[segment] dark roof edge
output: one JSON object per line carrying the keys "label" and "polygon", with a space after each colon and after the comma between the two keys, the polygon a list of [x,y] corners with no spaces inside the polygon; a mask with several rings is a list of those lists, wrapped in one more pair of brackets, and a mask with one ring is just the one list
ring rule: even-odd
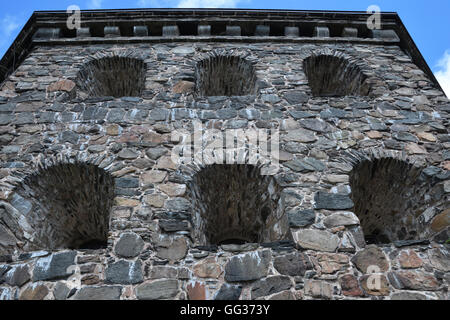
{"label": "dark roof edge", "polygon": [[[297,14],[308,13],[321,13],[327,14],[336,13],[357,14],[359,15],[368,13],[365,11],[354,11],[332,10],[306,10],[284,9],[263,9],[229,8],[135,8],[131,9],[96,9],[80,10],[85,13],[90,12],[96,13],[105,12],[109,13],[128,12],[168,12],[166,11],[175,12],[226,12],[249,13],[284,13],[282,14],[291,13]],[[43,10],[39,11],[33,11],[37,14],[42,13],[66,13],[66,10]],[[393,14],[398,15],[398,12],[384,12],[383,10],[382,14]]]}
{"label": "dark roof edge", "polygon": [[[150,17],[155,14],[162,15],[166,14],[173,18],[177,16],[170,16],[171,13],[184,14],[188,16],[198,17],[204,15],[221,15],[232,18],[247,17],[252,17],[263,20],[265,19],[269,20],[273,19],[275,15],[293,18],[299,17],[308,18],[328,18],[334,20],[348,16],[353,16],[361,18],[370,16],[367,12],[359,11],[332,11],[318,10],[260,9],[210,9],[206,8],[198,9],[189,9],[179,8],[175,9],[165,8],[160,8],[156,9],[119,9],[107,10],[103,9],[93,10],[81,10],[82,15],[89,15],[90,19],[95,19],[95,17],[104,18],[104,14],[119,15],[129,15],[134,13],[143,14],[147,13]],[[51,20],[51,16],[67,17],[68,12],[60,10],[58,11],[35,11],[29,19],[21,31],[0,61],[0,84],[17,68],[33,48],[33,36],[37,30],[37,20]],[[396,25],[396,31],[400,39],[400,47],[410,55],[415,64],[426,73],[438,88],[443,91],[439,83],[419,50],[400,17],[397,12],[381,12],[382,21],[387,20],[393,21]]]}
{"label": "dark roof edge", "polygon": [[32,37],[36,30],[35,21],[36,23],[36,13],[33,13],[17,36],[0,61],[0,84],[12,73],[14,72],[16,68],[25,58],[28,54],[32,47]]}
{"label": "dark roof edge", "polygon": [[[424,71],[443,93],[444,92],[441,86],[428,64],[422,54],[418,48],[409,32],[403,22],[400,16],[396,13],[396,18],[400,27],[400,32],[399,36],[401,40],[401,47],[411,48],[408,53],[410,54],[413,60],[418,66],[420,68]],[[403,44],[402,41],[407,41],[407,43]]]}

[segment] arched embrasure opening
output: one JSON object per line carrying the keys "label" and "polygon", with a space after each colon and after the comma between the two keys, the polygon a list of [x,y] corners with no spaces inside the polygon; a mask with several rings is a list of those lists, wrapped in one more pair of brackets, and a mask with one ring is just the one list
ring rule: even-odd
{"label": "arched embrasure opening", "polygon": [[250,165],[221,165],[215,164],[206,167],[196,174],[190,184],[190,191],[194,206],[194,220],[196,239],[202,244],[239,244],[277,241],[285,239],[289,229],[287,219],[284,214],[283,204],[280,200],[280,189],[273,176],[262,176],[258,167]]}
{"label": "arched embrasure opening", "polygon": [[343,57],[330,54],[321,54],[319,55],[313,55],[305,59],[303,63],[303,68],[308,79],[309,85],[314,96],[327,96],[331,97],[336,96],[367,96],[370,92],[370,86],[367,81],[367,77],[356,64]]}
{"label": "arched embrasure opening", "polygon": [[80,89],[85,92],[91,97],[111,96],[115,97],[140,96],[145,88],[145,74],[146,70],[145,63],[141,60],[135,58],[116,56],[105,57],[91,61],[85,64],[80,71],[77,78],[77,84]]}
{"label": "arched embrasure opening", "polygon": [[110,174],[95,165],[82,163],[60,163],[40,170],[35,174],[26,177],[16,189],[16,193],[31,204],[30,212],[26,215],[27,222],[34,231],[31,247],[41,249],[96,249],[106,247],[109,229],[110,211],[113,205],[114,195],[114,179]]}
{"label": "arched embrasure opening", "polygon": [[428,208],[438,204],[439,200],[431,196],[435,184],[422,173],[422,169],[404,161],[391,158],[383,158],[371,160],[365,160],[356,165],[350,175],[350,183],[352,191],[352,197],[355,204],[355,212],[359,218],[367,243],[382,244],[402,240],[418,240],[425,239],[430,236],[428,224],[423,221],[423,214]]}
{"label": "arched embrasure opening", "polygon": [[220,55],[213,55],[198,62],[195,70],[196,80],[196,91],[199,96],[241,96],[254,94],[256,89],[256,75],[254,65],[242,57],[235,55],[228,55],[222,54]]}

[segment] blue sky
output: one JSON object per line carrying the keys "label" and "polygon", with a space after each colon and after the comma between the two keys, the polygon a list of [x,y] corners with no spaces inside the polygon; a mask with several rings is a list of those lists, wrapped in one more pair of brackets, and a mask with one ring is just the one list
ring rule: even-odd
{"label": "blue sky", "polygon": [[22,0],[18,2],[4,0],[0,1],[0,57],[4,54],[33,12],[39,10],[64,10],[71,5],[76,5],[83,9],[109,9],[132,8],[171,8],[175,7],[196,8],[210,7],[223,8],[276,9],[325,10],[340,10],[365,11],[371,5],[377,5],[383,11],[391,11],[398,12],[403,21],[418,47],[449,97],[450,97],[450,1],[446,0],[346,0],[280,0],[274,1],[262,0],[117,0]]}

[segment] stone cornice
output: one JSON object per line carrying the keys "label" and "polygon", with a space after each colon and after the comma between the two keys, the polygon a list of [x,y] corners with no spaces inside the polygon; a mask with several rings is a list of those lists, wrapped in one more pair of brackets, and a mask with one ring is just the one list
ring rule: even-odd
{"label": "stone cornice", "polygon": [[432,72],[406,29],[397,13],[381,12],[382,30],[368,30],[366,22],[370,15],[365,12],[276,10],[221,9],[129,9],[125,10],[97,10],[81,11],[81,30],[68,30],[66,23],[69,14],[64,11],[35,11],[29,20],[0,62],[0,83],[16,69],[35,45],[77,45],[102,43],[185,42],[211,41],[222,42],[283,42],[302,43],[307,42],[330,43],[343,42],[361,44],[398,45],[410,55],[415,63],[431,78],[438,88],[440,87]]}

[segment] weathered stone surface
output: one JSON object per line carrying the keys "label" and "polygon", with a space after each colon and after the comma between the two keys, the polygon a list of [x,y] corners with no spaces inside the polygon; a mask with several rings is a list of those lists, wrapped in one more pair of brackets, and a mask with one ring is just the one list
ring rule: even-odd
{"label": "weathered stone surface", "polygon": [[445,229],[446,227],[450,226],[450,209],[446,209],[441,213],[434,217],[431,223],[431,228],[434,232],[438,232]]}
{"label": "weathered stone surface", "polygon": [[195,85],[193,82],[185,81],[180,81],[173,87],[172,92],[174,93],[181,94],[191,92],[193,91]]}
{"label": "weathered stone surface", "polygon": [[222,272],[220,265],[215,261],[217,260],[213,257],[206,259],[194,265],[193,271],[196,276],[202,278],[213,278],[217,279],[222,273]]}
{"label": "weathered stone surface", "polygon": [[135,233],[128,232],[122,234],[119,239],[114,248],[115,252],[118,256],[128,258],[132,258],[138,256],[142,250],[144,246],[144,242],[140,236]]}
{"label": "weathered stone surface", "polygon": [[290,91],[284,94],[284,98],[291,104],[301,104],[307,102],[309,99],[308,95],[301,91]]}
{"label": "weathered stone surface", "polygon": [[68,251],[66,252],[56,253],[46,257],[38,259],[34,268],[32,278],[34,282],[39,281],[45,281],[61,279],[66,278],[71,275],[75,271],[69,269],[75,262],[76,251]]}
{"label": "weathered stone surface", "polygon": [[118,188],[138,188],[139,186],[139,179],[135,178],[119,178],[115,180],[115,186]]}
{"label": "weathered stone surface", "polygon": [[437,234],[433,237],[433,241],[437,242],[438,243],[446,243],[447,241],[450,237],[450,227],[447,228]]}
{"label": "weathered stone surface", "polygon": [[324,177],[325,181],[326,181],[333,184],[342,183],[349,183],[349,176],[347,175],[338,175],[332,174],[334,175],[329,174],[331,175],[327,175]]}
{"label": "weathered stone surface", "polygon": [[167,198],[167,196],[158,194],[151,194],[144,197],[144,202],[148,205],[157,208],[162,208]]}
{"label": "weathered stone surface", "polygon": [[444,182],[443,188],[445,193],[450,193],[450,180],[448,180]]}
{"label": "weathered stone surface", "polygon": [[317,119],[302,119],[304,120],[299,120],[300,125],[305,128],[314,131],[321,133],[330,132],[331,130],[331,126],[326,123],[325,121]]}
{"label": "weathered stone surface", "polygon": [[261,278],[267,276],[268,270],[269,265],[271,256],[270,251],[266,250],[263,251],[253,252],[239,255],[231,257],[227,264],[225,266],[225,280],[229,282],[247,281],[256,280]]}
{"label": "weathered stone surface", "polygon": [[261,96],[261,100],[268,103],[275,104],[281,101],[281,100],[278,95],[272,94],[262,94]]}
{"label": "weathered stone surface", "polygon": [[123,150],[119,152],[118,157],[119,155],[119,158],[127,160],[134,159],[138,158],[139,154],[139,153],[133,150],[129,149],[123,149]]}
{"label": "weathered stone surface", "polygon": [[0,283],[3,283],[5,281],[3,276],[7,273],[7,271],[11,269],[11,266],[7,265],[0,265]]}
{"label": "weathered stone surface", "polygon": [[304,129],[297,129],[295,130],[290,130],[282,139],[287,142],[293,142],[310,143],[315,142],[317,139],[313,131],[308,130]]}
{"label": "weathered stone surface", "polygon": [[2,278],[3,279],[5,283],[9,284],[11,286],[17,286],[21,287],[24,284],[30,280],[30,275],[29,268],[27,264],[23,264],[21,265],[14,265],[2,276],[0,270],[0,282]]}
{"label": "weathered stone surface", "polygon": [[362,273],[371,272],[367,270],[371,266],[375,266],[379,268],[380,272],[384,272],[388,271],[389,267],[389,262],[382,250],[378,247],[374,245],[369,245],[364,249],[360,251],[352,257],[351,261]]}
{"label": "weathered stone surface", "polygon": [[369,131],[368,133],[367,131],[367,136],[372,139],[381,139],[383,136],[381,132],[377,131]]}
{"label": "weathered stone surface", "polygon": [[389,281],[393,287],[397,289],[418,290],[433,291],[438,290],[439,286],[438,280],[431,274],[426,273],[419,271],[397,271],[393,272],[389,272],[388,275]]}
{"label": "weathered stone surface", "polygon": [[195,53],[195,48],[191,46],[177,46],[171,51],[174,53],[182,55],[186,55]]}
{"label": "weathered stone surface", "polygon": [[53,295],[56,301],[57,300],[66,300],[71,290],[67,285],[61,282],[58,282],[55,286],[53,290]]}
{"label": "weathered stone surface", "polygon": [[304,291],[305,289],[305,294],[308,295],[312,296],[313,298],[330,299],[332,298],[334,289],[333,290],[333,285],[324,281],[314,280],[306,280],[305,282]]}
{"label": "weathered stone surface", "polygon": [[84,285],[95,285],[100,283],[101,281],[100,277],[98,275],[92,274],[88,274],[83,276],[82,276],[81,280],[81,284]]}
{"label": "weathered stone surface", "polygon": [[345,118],[348,116],[346,112],[343,110],[336,108],[328,108],[320,112],[320,118],[326,120],[324,119],[337,118]]}
{"label": "weathered stone surface", "polygon": [[244,244],[225,244],[221,245],[222,250],[230,252],[242,252],[253,251],[259,248],[259,244],[255,243],[246,243]]}
{"label": "weathered stone surface", "polygon": [[179,290],[179,285],[177,280],[159,280],[151,282],[144,283],[136,287],[135,291],[137,299],[142,300],[153,300],[172,299],[178,294]]}
{"label": "weathered stone surface", "polygon": [[123,290],[121,286],[86,286],[77,291],[75,295],[70,299],[77,300],[89,301],[94,300],[120,300],[121,295]]}
{"label": "weathered stone surface", "polygon": [[349,265],[349,258],[344,254],[330,254],[322,253],[317,255],[317,260],[321,268],[322,273],[331,274],[336,272],[340,270],[345,270]]}
{"label": "weathered stone surface", "polygon": [[339,244],[339,237],[327,231],[319,230],[315,230],[306,229],[302,230],[293,231],[292,234],[294,242],[299,246],[304,249],[310,249],[320,251],[330,252],[334,252],[337,248]]}
{"label": "weathered stone surface", "polygon": [[412,134],[405,132],[398,132],[393,134],[393,138],[400,141],[417,142],[419,142],[418,141],[417,137]]}
{"label": "weathered stone surface", "polygon": [[411,142],[406,145],[405,149],[410,155],[417,154],[426,154],[428,153],[424,147],[412,142]]}
{"label": "weathered stone surface", "polygon": [[433,249],[428,251],[429,260],[433,267],[439,270],[446,272],[450,272],[450,255],[449,251],[443,248],[442,249],[438,248]]}
{"label": "weathered stone surface", "polygon": [[437,140],[437,138],[432,134],[428,132],[420,132],[416,135],[422,140],[430,142],[436,142]]}
{"label": "weathered stone surface", "polygon": [[321,192],[317,192],[314,198],[315,204],[315,208],[318,209],[340,210],[344,210],[353,208],[354,204],[352,200],[350,199],[348,195],[340,194],[336,194]]}
{"label": "weathered stone surface", "polygon": [[[13,261],[12,256],[11,254],[7,254],[5,255],[0,255],[0,263],[8,263]],[[0,275],[1,277],[1,272]]]}
{"label": "weathered stone surface", "polygon": [[266,296],[285,290],[292,288],[292,283],[289,277],[285,276],[272,276],[261,280],[256,281],[253,285],[251,291],[252,299],[257,299],[257,298]]}
{"label": "weathered stone surface", "polygon": [[282,194],[283,199],[284,197],[284,202],[286,207],[292,207],[297,206],[301,204],[303,199],[303,196],[299,194],[294,191],[289,189],[285,189]]}
{"label": "weathered stone surface", "polygon": [[159,227],[166,232],[186,231],[190,230],[190,225],[188,221],[182,221],[173,219],[171,220],[159,220]]}
{"label": "weathered stone surface", "polygon": [[315,221],[315,214],[314,210],[299,210],[295,209],[287,212],[288,216],[289,222],[290,227],[304,227],[313,224]]}
{"label": "weathered stone surface", "polygon": [[156,254],[159,258],[164,259],[171,261],[177,261],[184,258],[186,255],[188,250],[187,245],[185,238],[177,238],[172,240],[164,240],[159,242],[155,245],[157,253]]}
{"label": "weathered stone surface", "polygon": [[242,286],[232,285],[224,283],[221,287],[220,289],[215,296],[214,300],[228,300],[232,301],[235,300],[239,300],[242,290]]}
{"label": "weathered stone surface", "polygon": [[227,120],[225,124],[225,128],[228,129],[243,129],[247,127],[248,125],[248,120],[244,119],[240,119],[236,120],[235,119],[231,120]]}
{"label": "weathered stone surface", "polygon": [[185,194],[186,190],[186,185],[182,184],[170,183],[165,183],[167,184],[160,185],[159,188],[162,191],[168,195],[168,196],[173,197],[183,196]]}
{"label": "weathered stone surface", "polygon": [[168,200],[166,203],[166,207],[168,210],[177,212],[180,211],[186,211],[190,209],[191,208],[191,204],[187,199],[183,198],[176,198],[174,199]]}
{"label": "weathered stone surface", "polygon": [[12,114],[0,114],[0,125],[6,125],[12,122],[15,118],[16,117]]}
{"label": "weathered stone surface", "polygon": [[135,284],[139,283],[143,281],[142,264],[139,260],[135,262],[122,260],[108,265],[105,272],[105,282],[111,284]]}
{"label": "weathered stone surface", "polygon": [[134,207],[138,206],[140,202],[138,200],[126,198],[118,197],[117,198],[116,196],[115,201],[116,206],[130,207]]}
{"label": "weathered stone surface", "polygon": [[30,283],[29,285],[22,290],[19,296],[19,300],[42,300],[48,295],[49,291],[49,289],[44,284],[40,283]]}
{"label": "weathered stone surface", "polygon": [[158,183],[163,182],[164,180],[167,176],[167,172],[158,170],[154,170],[146,172],[145,173],[141,175],[141,185],[144,186],[149,185],[147,184]]}
{"label": "weathered stone surface", "polygon": [[275,257],[273,264],[276,270],[280,273],[284,275],[295,276],[304,276],[306,271],[312,269],[312,265],[307,255],[297,252],[281,256]]}
{"label": "weathered stone surface", "polygon": [[150,159],[155,160],[159,159],[162,156],[166,154],[167,154],[168,150],[166,148],[162,147],[156,147],[154,148],[150,148],[146,150],[146,154]]}
{"label": "weathered stone surface", "polygon": [[32,210],[32,206],[31,202],[25,199],[19,195],[18,194],[14,194],[11,200],[11,205],[24,215],[26,215]]}
{"label": "weathered stone surface", "polygon": [[372,274],[370,275],[365,275],[360,278],[361,287],[363,288],[364,292],[368,294],[368,295],[379,296],[386,296],[390,294],[389,286],[388,282],[385,276],[380,274]]}
{"label": "weathered stone surface", "polygon": [[156,108],[150,111],[150,118],[156,121],[162,121],[167,120],[167,119],[169,115],[169,110],[166,109]]}
{"label": "weathered stone surface", "polygon": [[176,279],[178,275],[178,269],[174,267],[164,266],[154,266],[150,268],[149,277],[152,279],[166,278],[169,279]]}
{"label": "weathered stone surface", "polygon": [[286,290],[272,295],[268,300],[272,300],[274,301],[278,300],[285,301],[298,300],[297,296],[291,291]]}
{"label": "weathered stone surface", "polygon": [[423,294],[415,292],[396,292],[398,293],[393,293],[391,297],[391,300],[428,300],[426,296]]}
{"label": "weathered stone surface", "polygon": [[301,173],[313,172],[317,171],[320,172],[325,170],[326,166],[319,160],[313,159],[315,158],[305,157],[307,158],[299,159],[295,159],[291,161],[285,162],[284,165],[296,172],[303,172]]}
{"label": "weathered stone surface", "polygon": [[152,131],[145,133],[142,137],[142,141],[146,143],[148,143],[153,146],[154,145],[158,145],[169,142],[168,141],[168,136],[163,134],[156,133]]}
{"label": "weathered stone surface", "polygon": [[421,267],[423,264],[423,262],[418,255],[414,251],[410,250],[405,250],[400,252],[399,257],[399,261],[402,268],[409,269],[413,269]]}
{"label": "weathered stone surface", "polygon": [[227,119],[231,119],[237,116],[237,111],[233,109],[229,108],[224,108],[219,110],[218,109],[217,114],[218,118],[226,120]]}
{"label": "weathered stone surface", "polygon": [[429,240],[425,239],[423,240],[404,240],[394,241],[394,245],[399,248],[404,247],[416,245],[422,245],[429,244],[430,242]]}
{"label": "weathered stone surface", "polygon": [[14,246],[17,242],[18,241],[14,235],[6,228],[2,225],[0,223],[0,242],[3,246],[7,247],[10,246]]}
{"label": "weathered stone surface", "polygon": [[74,89],[76,85],[73,81],[67,79],[63,79],[65,80],[62,80],[55,82],[48,86],[47,90],[48,92],[63,91],[70,92]]}
{"label": "weathered stone surface", "polygon": [[351,274],[346,274],[339,278],[339,282],[341,286],[343,295],[348,296],[356,297],[364,295],[363,294],[363,292],[359,285],[358,279],[353,275]]}
{"label": "weathered stone surface", "polygon": [[12,293],[10,288],[2,287],[0,287],[0,301],[11,300],[13,300],[13,293]]}
{"label": "weathered stone surface", "polygon": [[359,225],[360,222],[358,218],[354,213],[350,212],[338,212],[326,217],[323,222],[324,224],[327,228],[331,228],[341,226],[346,226]]}
{"label": "weathered stone surface", "polygon": [[189,283],[186,288],[189,300],[201,300],[199,301],[206,300],[206,298],[207,294],[205,284],[196,281],[193,283]]}
{"label": "weathered stone surface", "polygon": [[27,253],[23,253],[19,255],[18,259],[21,261],[23,261],[35,258],[47,256],[49,255],[49,252],[47,251],[41,250],[43,251],[38,251]]}
{"label": "weathered stone surface", "polygon": [[[354,253],[356,250],[356,242],[353,236],[350,232],[345,232],[342,234],[342,238],[339,246],[338,249],[339,252],[347,252]],[[345,228],[343,227],[336,227],[339,228]]]}

